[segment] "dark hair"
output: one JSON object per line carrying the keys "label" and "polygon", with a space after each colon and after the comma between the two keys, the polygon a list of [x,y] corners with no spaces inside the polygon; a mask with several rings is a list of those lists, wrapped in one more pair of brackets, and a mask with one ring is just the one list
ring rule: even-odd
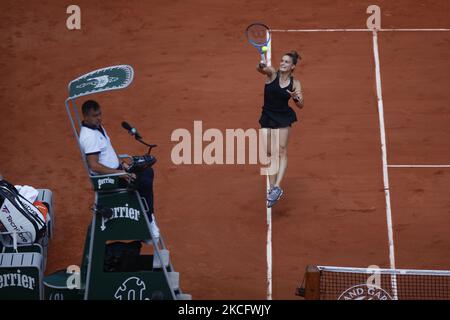
{"label": "dark hair", "polygon": [[96,111],[100,109],[100,105],[94,100],[88,100],[84,102],[82,106],[82,114],[86,116],[91,110]]}
{"label": "dark hair", "polygon": [[292,60],[294,65],[296,65],[299,59],[300,61],[301,59],[301,58],[299,54],[295,50],[285,54],[287,56],[291,57]]}

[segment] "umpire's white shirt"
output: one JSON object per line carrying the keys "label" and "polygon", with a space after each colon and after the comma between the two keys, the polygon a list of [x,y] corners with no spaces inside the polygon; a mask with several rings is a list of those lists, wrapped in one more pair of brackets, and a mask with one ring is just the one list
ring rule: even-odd
{"label": "umpire's white shirt", "polygon": [[105,129],[102,126],[103,133],[98,129],[91,128],[83,125],[80,131],[80,135],[79,139],[82,150],[85,155],[95,154],[99,154],[99,163],[109,168],[116,169],[119,167],[119,160],[107,134]]}

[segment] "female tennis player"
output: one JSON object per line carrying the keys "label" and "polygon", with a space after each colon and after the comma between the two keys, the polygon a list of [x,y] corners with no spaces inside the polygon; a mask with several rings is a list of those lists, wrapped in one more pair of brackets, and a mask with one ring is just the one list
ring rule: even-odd
{"label": "female tennis player", "polygon": [[[302,88],[299,80],[294,78],[293,73],[299,60],[301,59],[296,50],[283,55],[278,70],[261,62],[258,64],[257,69],[260,73],[266,75],[264,94],[264,104],[262,108],[262,113],[259,122],[264,132],[265,140],[264,142],[268,158],[273,154],[279,156],[279,169],[276,175],[269,175],[270,188],[267,195],[267,207],[271,207],[281,198],[283,191],[280,186],[287,167],[287,150],[288,140],[292,123],[298,120],[293,109],[289,106],[288,101],[292,98],[296,106],[301,109],[303,106],[303,101]],[[279,129],[279,143],[276,142],[273,144],[277,150],[271,150],[271,141],[276,138],[274,129]]]}

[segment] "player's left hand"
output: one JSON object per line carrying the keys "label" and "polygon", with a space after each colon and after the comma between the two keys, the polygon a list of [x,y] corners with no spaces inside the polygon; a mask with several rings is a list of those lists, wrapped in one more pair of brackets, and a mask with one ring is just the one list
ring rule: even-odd
{"label": "player's left hand", "polygon": [[297,101],[299,101],[301,96],[301,94],[300,89],[296,89],[293,91],[291,91],[287,89],[286,91],[290,94],[291,98],[292,98]]}

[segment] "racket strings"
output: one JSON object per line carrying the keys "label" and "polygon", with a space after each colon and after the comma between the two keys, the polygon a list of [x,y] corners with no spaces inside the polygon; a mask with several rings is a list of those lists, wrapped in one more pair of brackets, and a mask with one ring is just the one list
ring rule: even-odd
{"label": "racket strings", "polygon": [[254,44],[258,46],[263,46],[267,44],[268,42],[268,33],[269,29],[265,26],[260,24],[253,24],[247,28],[247,32],[246,33],[249,41]]}

